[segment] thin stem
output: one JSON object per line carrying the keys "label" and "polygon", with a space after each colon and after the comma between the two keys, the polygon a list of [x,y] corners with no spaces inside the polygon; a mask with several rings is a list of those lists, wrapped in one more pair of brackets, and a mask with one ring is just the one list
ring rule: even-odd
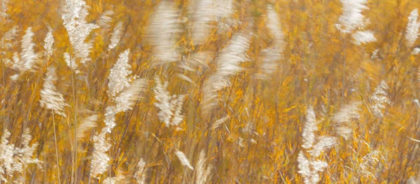
{"label": "thin stem", "polygon": [[[2,68],[2,75],[3,73],[2,81],[3,81],[2,85],[3,91],[7,93],[6,91],[7,91],[5,80],[5,66],[3,63]],[[4,129],[8,127],[8,121],[5,119],[7,119],[5,115],[2,116],[3,122],[5,122],[5,125],[3,129]],[[2,111],[6,110],[5,109],[4,106],[6,105],[2,104]],[[8,98],[5,96],[3,96],[7,98],[3,98],[6,99]]]}
{"label": "thin stem", "polygon": [[[74,72],[75,71],[71,70],[71,75],[72,91],[74,103],[74,131],[75,129],[74,144],[73,156],[72,159],[73,159],[72,170],[71,183],[77,183],[77,142],[77,112],[77,102],[75,88]],[[71,57],[71,46],[70,48],[70,52],[69,57],[70,55],[70,61],[74,58]],[[72,64],[74,63],[70,62],[70,69],[71,68],[73,68]]]}
{"label": "thin stem", "polygon": [[341,105],[343,105],[344,101],[344,94],[346,89],[345,84],[345,79],[346,75],[345,77],[346,62],[345,57],[343,60],[343,65],[342,74],[343,72],[342,81],[343,87],[341,99]]}
{"label": "thin stem", "polygon": [[59,162],[58,154],[57,141],[56,131],[55,120],[55,116],[53,111],[52,110],[53,118],[54,136],[55,144],[56,158],[57,170],[57,174],[59,183],[61,183],[60,177]]}

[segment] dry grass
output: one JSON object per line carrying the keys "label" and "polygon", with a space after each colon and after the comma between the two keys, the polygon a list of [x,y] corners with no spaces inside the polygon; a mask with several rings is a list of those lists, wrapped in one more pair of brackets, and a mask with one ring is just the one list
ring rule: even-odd
{"label": "dry grass", "polygon": [[[179,15],[169,27],[177,29],[174,35],[167,35],[158,43],[148,28],[159,2],[150,0],[85,0],[89,7],[86,22],[98,24],[105,11],[113,10],[109,25],[100,25],[87,36],[86,43],[91,41],[90,60],[83,64],[76,58],[78,72],[71,70],[65,62],[64,53],[74,52],[62,19],[64,0],[8,0],[8,17],[0,23],[0,37],[16,25],[20,29],[7,48],[5,43],[0,46],[0,63],[1,135],[8,130],[11,134],[9,141],[19,148],[25,144],[24,130],[28,127],[32,138],[29,144],[39,143],[32,155],[43,163],[30,165],[21,173],[16,172],[5,179],[10,183],[20,180],[24,183],[86,183],[101,183],[111,180],[132,183],[143,180],[147,183],[302,183],[305,179],[298,172],[298,156],[301,151],[309,156],[303,147],[302,133],[305,125],[307,109],[312,105],[318,123],[316,136],[328,136],[336,138],[336,144],[316,158],[329,164],[324,171],[319,173],[321,183],[403,183],[420,173],[420,155],[419,148],[420,130],[419,82],[418,72],[420,56],[410,54],[414,47],[408,47],[405,38],[408,17],[413,9],[420,8],[420,2],[407,0],[391,0],[369,1],[368,8],[361,13],[371,22],[363,29],[372,31],[377,41],[359,45],[354,44],[351,34],[341,33],[336,27],[343,9],[340,0],[307,0],[291,1],[281,0],[233,1],[233,12],[230,16],[208,23],[212,29],[201,45],[194,44],[191,34],[194,17],[191,6],[195,1],[171,0]],[[130,110],[115,114],[115,126],[107,136],[111,146],[107,154],[110,158],[108,170],[96,178],[90,176],[93,147],[93,137],[105,127],[105,109],[117,103],[108,93],[108,77],[120,54],[130,50],[129,61],[133,77],[147,80],[147,86]],[[20,70],[7,67],[5,59],[12,60],[15,52],[22,53],[21,40],[28,27],[32,27],[34,48],[40,57],[32,71],[22,71],[16,81],[10,79]],[[57,79],[54,83],[57,92],[62,94],[66,104],[63,116],[43,107],[40,103],[44,81],[49,65],[56,68]],[[221,74],[221,58],[231,58],[224,55],[231,41],[238,34],[248,36],[250,45],[246,50],[246,61],[237,62],[242,69]],[[179,116],[183,116],[179,124],[168,124],[160,119],[163,113],[157,103],[162,104],[155,96],[156,78],[168,84],[166,90],[174,105],[170,122],[175,120],[178,103],[182,104]],[[267,4],[277,13],[283,35],[282,45],[276,45],[276,37],[267,26]],[[358,115],[350,114],[346,122],[336,122],[342,108],[352,104],[358,104]],[[273,73],[266,74],[262,66],[268,52],[282,53],[281,58],[270,65]],[[50,28],[53,32],[54,41],[52,57],[44,57],[44,39]],[[109,48],[114,27],[119,24],[121,28],[121,40],[115,48]],[[155,51],[159,44],[170,38],[175,38],[174,46],[159,46],[160,50],[169,49],[177,54]],[[375,105],[374,93],[390,100],[378,111]],[[382,93],[374,92],[381,80],[389,87]],[[212,109],[200,102],[208,102],[205,93],[212,93]],[[206,173],[207,165],[211,173],[205,182],[196,177]],[[182,163],[177,156],[179,152],[186,155]],[[169,34],[170,30],[160,30],[156,34]],[[216,75],[224,75],[215,81],[208,81]],[[346,130],[351,131],[347,137],[339,135]],[[378,48],[377,57],[370,57]]]}

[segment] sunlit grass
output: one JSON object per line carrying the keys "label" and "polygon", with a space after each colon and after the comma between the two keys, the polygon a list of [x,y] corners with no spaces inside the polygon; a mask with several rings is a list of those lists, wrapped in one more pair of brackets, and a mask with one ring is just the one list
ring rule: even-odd
{"label": "sunlit grass", "polygon": [[[419,41],[407,44],[406,30],[410,13],[420,6],[420,1],[399,0],[368,1],[363,12],[365,26],[345,33],[336,28],[344,9],[340,0],[315,1],[311,0],[296,1],[272,0],[247,1],[233,0],[231,12],[215,5],[217,11],[201,9],[204,13],[195,13],[201,0],[150,1],[86,0],[88,14],[85,19],[87,24],[98,25],[86,37],[83,43],[92,45],[84,65],[72,43],[62,17],[65,1],[51,0],[8,0],[6,14],[0,24],[0,37],[17,25],[17,31],[9,40],[3,39],[0,46],[1,136],[10,131],[9,143],[18,148],[26,147],[24,132],[27,128],[32,137],[28,145],[36,145],[30,159],[41,161],[8,175],[3,157],[7,149],[0,149],[0,174],[6,178],[0,182],[45,183],[102,183],[111,179],[128,182],[163,183],[304,183],[305,178],[299,171],[300,152],[310,159],[310,148],[304,148],[303,134],[311,107],[317,121],[316,139],[322,136],[334,138],[335,144],[321,152],[314,160],[321,160],[328,164],[319,175],[320,183],[405,183],[412,177],[420,176],[419,133],[419,56],[412,54]],[[103,135],[110,147],[103,154],[110,158],[105,171],[93,176],[92,163],[96,143],[94,138],[107,130],[106,118],[115,117],[115,126]],[[39,56],[32,69],[22,70],[14,58],[24,61],[22,40],[29,27],[33,33],[34,52]],[[59,109],[43,105],[43,93],[50,68],[55,68],[56,80],[50,81],[56,93],[62,95],[66,105],[61,103]],[[111,70],[126,50],[129,69],[125,83],[110,80]],[[371,31],[376,40],[357,45],[352,35],[357,31]],[[44,40],[51,29],[54,40],[52,55],[45,55]],[[66,62],[65,53],[77,64],[77,68],[71,69]],[[130,108],[119,109],[107,114],[107,108],[127,104]],[[208,32],[194,37],[194,30],[208,27]],[[121,94],[137,94],[122,100],[117,98]],[[160,16],[156,15],[157,7],[161,7]],[[122,39],[113,38],[120,34]],[[114,32],[116,26],[120,33]]]}

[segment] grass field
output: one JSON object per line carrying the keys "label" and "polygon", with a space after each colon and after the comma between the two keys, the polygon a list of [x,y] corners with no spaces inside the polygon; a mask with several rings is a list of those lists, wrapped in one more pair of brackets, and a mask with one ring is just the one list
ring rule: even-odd
{"label": "grass field", "polygon": [[0,100],[0,183],[198,183],[252,184],[261,183],[420,183],[420,55],[418,10],[420,1],[408,0],[136,0],[0,0]]}

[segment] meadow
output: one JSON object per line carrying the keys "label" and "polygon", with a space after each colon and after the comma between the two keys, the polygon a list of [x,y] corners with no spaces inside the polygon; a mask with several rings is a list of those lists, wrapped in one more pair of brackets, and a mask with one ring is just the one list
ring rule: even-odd
{"label": "meadow", "polygon": [[420,184],[420,62],[419,15],[420,1],[414,0],[72,0],[0,0],[0,122],[0,183],[102,183],[106,184],[141,183],[207,184],[212,183],[234,184],[279,183],[401,183]]}

